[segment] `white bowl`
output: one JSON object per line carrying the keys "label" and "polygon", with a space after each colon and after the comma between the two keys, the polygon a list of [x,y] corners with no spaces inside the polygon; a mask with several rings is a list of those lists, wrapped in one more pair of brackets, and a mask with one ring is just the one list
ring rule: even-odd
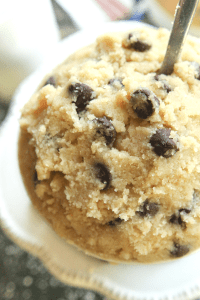
{"label": "white bowl", "polygon": [[44,66],[29,77],[19,88],[15,96],[11,109],[7,118],[0,129],[0,209],[1,223],[5,231],[16,243],[41,259],[50,272],[51,272],[62,281],[67,284],[94,290],[114,299],[192,299],[197,298],[200,294],[200,253],[199,251],[188,256],[171,262],[148,265],[137,264],[137,265],[118,264],[114,265],[86,255],[73,246],[68,244],[56,234],[47,222],[39,214],[33,207],[24,187],[18,164],[18,155],[17,155],[19,127],[20,109],[28,100],[37,87],[44,75],[70,54],[82,46],[86,45],[94,41],[99,34],[108,31],[125,31],[135,27],[141,26],[141,23],[131,22],[118,22],[102,24],[100,28],[91,28],[91,30],[81,31],[72,35],[59,44],[57,48],[52,51],[50,56]]}

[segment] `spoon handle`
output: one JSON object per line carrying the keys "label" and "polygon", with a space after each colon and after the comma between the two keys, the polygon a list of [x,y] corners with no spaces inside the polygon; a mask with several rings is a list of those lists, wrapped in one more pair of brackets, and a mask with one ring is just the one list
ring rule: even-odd
{"label": "spoon handle", "polygon": [[166,54],[160,70],[159,69],[159,74],[161,74],[170,75],[173,71],[174,65],[178,59],[180,52],[181,52],[183,43],[185,38],[187,34],[193,18],[196,9],[198,4],[199,0],[180,0],[179,3],[176,8],[175,18],[174,21],[173,26],[168,44]]}

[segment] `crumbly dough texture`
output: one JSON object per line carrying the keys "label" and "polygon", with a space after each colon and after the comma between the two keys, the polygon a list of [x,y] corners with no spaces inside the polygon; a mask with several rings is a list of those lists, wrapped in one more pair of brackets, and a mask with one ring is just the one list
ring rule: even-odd
{"label": "crumbly dough texture", "polygon": [[180,60],[175,64],[173,74],[169,76],[157,74],[164,57],[170,33],[164,29],[141,28],[123,33],[109,33],[98,37],[95,43],[76,52],[46,76],[35,93],[23,108],[20,122],[21,130],[19,142],[19,162],[23,178],[33,204],[51,224],[55,231],[69,242],[74,244],[90,254],[110,261],[139,262],[143,263],[173,260],[190,253],[200,247],[200,85],[199,78],[200,48],[198,40],[189,36],[184,46]]}

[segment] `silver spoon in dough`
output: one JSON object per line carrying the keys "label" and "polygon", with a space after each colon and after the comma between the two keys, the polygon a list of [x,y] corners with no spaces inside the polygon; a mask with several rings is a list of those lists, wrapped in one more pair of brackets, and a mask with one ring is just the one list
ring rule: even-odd
{"label": "silver spoon in dough", "polygon": [[173,71],[174,65],[177,61],[179,56],[182,49],[182,46],[187,35],[190,26],[194,16],[199,0],[180,0],[178,6],[177,4],[176,10],[175,17],[171,33],[166,52],[165,57],[160,70],[159,69],[159,74],[161,74],[170,75]]}

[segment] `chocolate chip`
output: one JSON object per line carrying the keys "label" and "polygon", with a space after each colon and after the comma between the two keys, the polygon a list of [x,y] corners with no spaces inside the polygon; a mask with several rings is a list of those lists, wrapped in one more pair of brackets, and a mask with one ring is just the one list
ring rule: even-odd
{"label": "chocolate chip", "polygon": [[186,223],[187,222],[183,221],[181,212],[185,212],[183,213],[188,214],[192,211],[191,210],[186,208],[182,208],[180,209],[175,213],[171,215],[169,222],[173,224],[180,225],[182,229],[186,229]]}
{"label": "chocolate chip", "polygon": [[138,39],[138,38],[135,39],[133,34],[131,32],[128,36],[128,48],[134,49],[135,51],[142,52],[148,51],[151,47],[152,46],[147,43]]}
{"label": "chocolate chip", "polygon": [[181,225],[183,221],[182,220],[182,219],[179,213],[175,213],[171,215],[169,222],[173,224],[180,225]]}
{"label": "chocolate chip", "polygon": [[141,217],[151,216],[152,217],[156,215],[159,210],[159,204],[158,204],[154,202],[149,202],[149,201],[147,198],[140,207],[138,212],[137,210],[136,213]]}
{"label": "chocolate chip", "polygon": [[73,102],[75,103],[77,108],[76,109],[77,113],[84,111],[89,102],[95,98],[94,92],[92,88],[91,89],[88,85],[81,83],[72,83],[69,87],[68,89],[70,94],[71,94],[76,97],[76,101]]}
{"label": "chocolate chip", "polygon": [[153,149],[155,153],[159,156],[164,156],[162,157],[168,158],[172,156],[179,150],[178,147],[177,142],[175,141],[171,138],[169,138],[171,131],[172,130],[167,128],[157,129],[156,133],[151,136],[150,140],[151,146],[155,149]]}
{"label": "chocolate chip", "polygon": [[179,243],[175,242],[174,243],[174,249],[171,251],[170,252],[173,257],[181,257],[185,255],[189,252],[189,247],[186,245],[180,245]]}
{"label": "chocolate chip", "polygon": [[120,83],[121,87],[125,87],[124,86],[122,82],[122,79],[120,78],[112,78],[114,79],[110,79],[108,83],[110,85],[115,86],[119,86]]}
{"label": "chocolate chip", "polygon": [[114,227],[122,223],[123,220],[121,218],[117,218],[115,219],[110,221],[106,224],[112,227]]}
{"label": "chocolate chip", "polygon": [[102,181],[100,182],[105,184],[105,187],[101,190],[104,191],[102,190],[107,190],[110,186],[112,178],[111,174],[107,166],[106,166],[102,163],[96,163],[94,166],[94,167],[96,178],[100,180],[100,181]]}
{"label": "chocolate chip", "polygon": [[189,63],[194,67],[195,71],[195,73],[194,77],[198,80],[200,80],[200,64],[194,61]]}
{"label": "chocolate chip", "polygon": [[172,89],[168,83],[165,79],[161,79],[161,76],[159,75],[155,75],[154,79],[157,81],[160,81],[162,84],[163,91],[164,90],[168,93],[172,91]]}
{"label": "chocolate chip", "polygon": [[56,83],[55,78],[56,77],[53,76],[49,77],[49,78],[44,85],[45,86],[49,84],[55,87],[56,87]]}
{"label": "chocolate chip", "polygon": [[37,187],[35,186],[41,182],[42,181],[38,179],[37,171],[35,169],[34,175],[33,173],[33,177],[34,187]]}
{"label": "chocolate chip", "polygon": [[190,214],[191,210],[192,209],[182,208],[178,210],[180,211],[178,212],[183,212],[188,214],[189,212]]}
{"label": "chocolate chip", "polygon": [[104,137],[105,141],[106,141],[106,145],[112,147],[115,141],[116,137],[116,131],[113,125],[109,119],[104,116],[103,118],[97,118],[92,121],[95,122],[96,126],[96,137]]}
{"label": "chocolate chip", "polygon": [[142,88],[137,90],[131,94],[131,102],[133,109],[139,118],[144,119],[145,119],[151,116],[154,112],[157,106],[158,108],[160,103],[160,102],[153,92],[146,88]]}

